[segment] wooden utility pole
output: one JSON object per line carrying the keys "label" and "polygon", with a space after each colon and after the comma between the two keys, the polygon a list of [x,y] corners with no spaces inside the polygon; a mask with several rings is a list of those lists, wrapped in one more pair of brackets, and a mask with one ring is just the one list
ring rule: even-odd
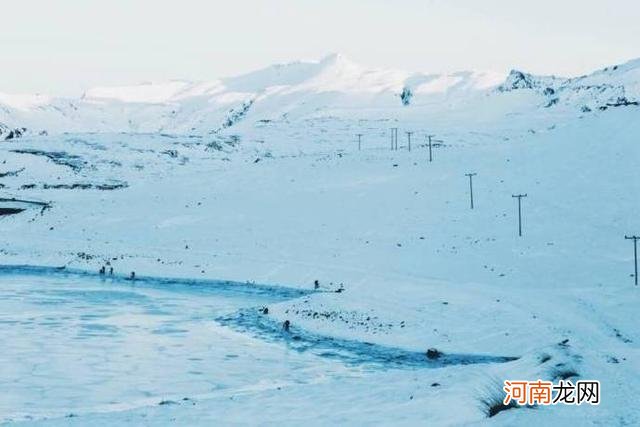
{"label": "wooden utility pole", "polygon": [[393,128],[390,128],[391,138],[391,150],[393,150],[394,142],[394,133]]}
{"label": "wooden utility pole", "polygon": [[473,189],[472,182],[472,178],[478,174],[476,173],[466,173],[468,174],[464,174],[469,177],[470,197],[470,208],[473,209],[474,209]]}
{"label": "wooden utility pole", "polygon": [[398,128],[390,128],[391,132],[391,150],[397,150],[398,148],[398,141],[397,143],[398,135]]}
{"label": "wooden utility pole", "polygon": [[407,134],[408,140],[408,151],[411,151],[411,135],[415,132],[411,131],[406,131],[405,133]]}
{"label": "wooden utility pole", "polygon": [[634,264],[635,268],[634,273],[635,284],[637,287],[638,283],[638,268],[637,247],[637,243],[640,238],[640,236],[633,235],[631,236],[626,236],[625,234],[625,239],[629,240],[633,240],[634,244]]}
{"label": "wooden utility pole", "polygon": [[359,133],[355,135],[358,137],[358,149],[360,152],[361,148],[361,136],[362,138],[363,134]]}
{"label": "wooden utility pole", "polygon": [[442,140],[438,140],[432,139],[435,135],[429,135],[425,136],[428,138],[429,158],[429,162],[432,162],[433,158],[432,153],[432,141],[435,142],[443,142]]}
{"label": "wooden utility pole", "polygon": [[521,238],[522,234],[522,224],[521,205],[521,200],[523,197],[527,197],[527,194],[520,194],[516,195],[512,195],[513,198],[517,198],[518,200],[518,216],[519,222],[518,220],[519,228],[519,235]]}

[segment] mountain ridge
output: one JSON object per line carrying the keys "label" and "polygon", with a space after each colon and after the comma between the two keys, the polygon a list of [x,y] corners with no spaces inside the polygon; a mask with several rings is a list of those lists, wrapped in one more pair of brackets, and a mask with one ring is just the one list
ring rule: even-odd
{"label": "mountain ridge", "polygon": [[54,132],[74,131],[181,132],[211,133],[234,126],[245,119],[252,118],[251,124],[262,120],[294,119],[326,114],[353,114],[357,111],[377,117],[411,113],[429,115],[445,109],[452,113],[471,108],[491,109],[510,93],[524,91],[530,95],[513,100],[518,106],[532,111],[554,107],[578,114],[621,106],[637,106],[640,98],[640,59],[607,67],[579,77],[540,76],[513,69],[506,77],[492,72],[468,71],[435,74],[363,67],[341,54],[332,54],[317,61],[299,61],[273,65],[235,76],[206,81],[175,80],[119,86],[100,86],[89,89],[79,98],[52,97],[45,95],[19,95],[0,93],[0,122],[7,128],[28,128],[32,132],[44,130]]}

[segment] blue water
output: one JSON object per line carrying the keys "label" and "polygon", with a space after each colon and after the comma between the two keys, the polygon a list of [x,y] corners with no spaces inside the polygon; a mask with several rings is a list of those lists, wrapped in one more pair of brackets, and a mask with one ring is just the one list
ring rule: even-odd
{"label": "blue water", "polygon": [[323,336],[293,327],[290,332],[284,332],[278,322],[260,312],[261,307],[306,295],[308,292],[282,287],[230,282],[142,278],[135,280],[62,270],[28,267],[0,267],[0,341],[4,347],[0,354],[0,421],[61,416],[86,412],[119,410],[157,404],[161,401],[210,396],[274,387],[289,383],[309,383],[329,377],[360,376],[370,369],[415,369],[460,364],[506,362],[511,358],[473,355],[443,355],[436,360],[430,360],[421,352]]}
{"label": "blue water", "polygon": [[133,282],[120,279],[105,280],[95,276],[36,269],[0,269],[0,359],[0,420],[49,417],[84,412],[121,409],[156,403],[162,400],[241,389],[245,387],[267,387],[278,382],[294,382],[309,381],[319,375],[341,375],[347,369],[337,361],[320,360],[314,355],[292,351],[285,345],[269,342],[234,331],[214,321],[216,317],[229,315],[247,307],[258,307],[301,295],[299,291],[226,282],[203,282],[143,279]]}

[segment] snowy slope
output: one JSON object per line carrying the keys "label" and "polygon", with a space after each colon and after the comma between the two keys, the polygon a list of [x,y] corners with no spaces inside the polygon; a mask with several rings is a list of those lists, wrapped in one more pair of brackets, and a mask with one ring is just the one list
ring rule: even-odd
{"label": "snowy slope", "polygon": [[[638,60],[573,79],[513,73],[504,78],[469,72],[440,76],[365,69],[338,55],[316,62],[275,66],[238,77],[206,83],[175,82],[88,91],[81,100],[50,99],[45,103],[5,100],[1,122],[50,129],[49,135],[32,134],[0,143],[0,196],[48,204],[27,206],[22,213],[0,218],[0,263],[61,266],[96,271],[109,260],[117,274],[230,280],[311,289],[316,279],[323,293],[267,304],[272,322],[292,321],[293,332],[419,352],[432,348],[453,355],[519,357],[513,362],[402,369],[336,363],[329,355],[296,353],[285,337],[265,345],[259,337],[222,327],[185,293],[124,286],[133,295],[162,293],[167,305],[160,312],[145,311],[150,332],[166,316],[182,317],[181,307],[190,307],[197,319],[188,319],[191,342],[166,342],[153,333],[144,333],[147,352],[128,354],[121,348],[110,355],[128,357],[125,368],[110,361],[97,378],[77,378],[83,389],[64,390],[64,372],[55,372],[61,392],[39,376],[28,376],[25,385],[0,375],[9,394],[30,396],[28,403],[16,398],[10,419],[34,425],[201,425],[222,424],[567,425],[639,425],[640,413],[628,400],[640,392],[640,338],[637,289],[633,287],[633,247],[622,236],[639,232],[640,154],[640,108],[633,103],[638,99]],[[489,418],[483,399],[498,392],[503,379],[554,379],[563,377],[602,380],[601,406],[517,408]],[[223,334],[252,373],[242,376],[242,363],[235,361],[232,384],[224,388],[225,366],[206,365],[207,378],[192,385],[189,371],[146,386],[143,377],[122,378],[112,373],[152,364],[156,351],[170,350],[187,362],[190,345],[207,354],[209,343],[197,339]],[[1,335],[23,359],[2,363],[40,374],[42,346],[35,340],[52,320],[31,311],[7,308],[1,320],[33,328],[33,334]],[[99,341],[63,336],[66,346],[53,366],[67,366],[70,359],[87,366],[86,354],[103,361]],[[136,322],[115,303],[102,319],[106,331],[124,339]],[[63,320],[87,329],[93,320],[69,318],[86,307],[87,292],[74,294]],[[515,193],[524,193],[524,236],[518,238]],[[478,172],[474,180],[475,209],[470,211],[467,172]],[[399,151],[390,151],[389,127],[399,127]],[[425,137],[435,133],[434,161],[429,163]],[[408,106],[398,97],[405,87],[413,93]],[[154,300],[137,297],[142,306],[153,306]],[[411,150],[406,131],[413,132]]]}

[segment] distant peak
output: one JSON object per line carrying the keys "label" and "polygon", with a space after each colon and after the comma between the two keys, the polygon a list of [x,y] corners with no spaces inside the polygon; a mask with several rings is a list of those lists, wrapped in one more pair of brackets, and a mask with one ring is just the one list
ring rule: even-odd
{"label": "distant peak", "polygon": [[553,76],[539,76],[513,69],[510,72],[503,84],[499,86],[498,91],[509,91],[523,89],[543,89],[547,91],[552,91],[559,85],[568,80],[567,79]]}

